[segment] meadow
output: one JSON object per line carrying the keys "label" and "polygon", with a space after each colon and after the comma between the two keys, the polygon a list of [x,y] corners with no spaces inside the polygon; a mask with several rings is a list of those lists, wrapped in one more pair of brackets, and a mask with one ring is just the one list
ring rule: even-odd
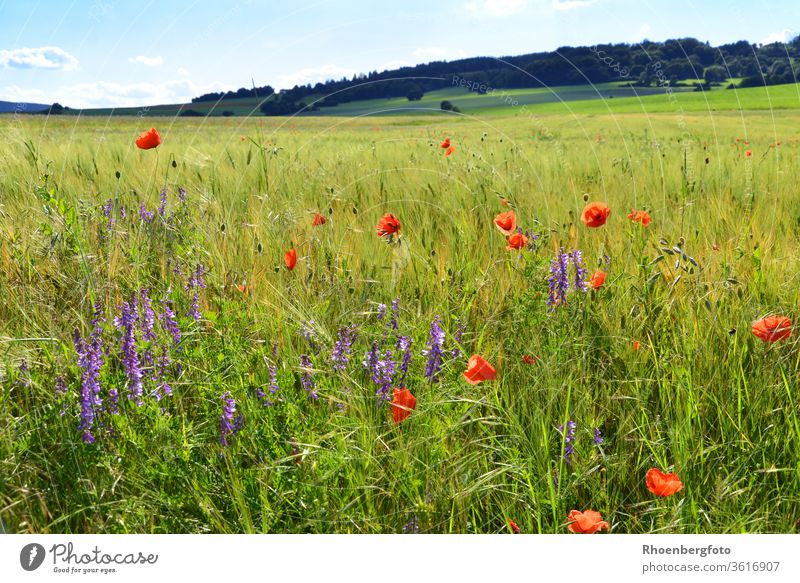
{"label": "meadow", "polygon": [[[469,116],[334,118],[0,117],[5,144],[0,157],[0,527],[7,532],[228,533],[568,533],[570,511],[597,510],[613,533],[794,533],[800,518],[800,432],[798,396],[800,353],[796,336],[765,343],[750,331],[753,322],[773,313],[796,320],[798,308],[800,113],[790,110],[710,112],[669,103],[663,113],[558,113]],[[684,488],[669,496],[655,495],[645,482],[651,467],[678,474]],[[463,375],[475,353],[495,367],[497,378],[470,385]],[[516,249],[495,224],[495,216],[513,211],[525,242]],[[590,229],[581,219],[586,202],[603,202],[611,209],[605,225]],[[417,404],[394,420],[393,388],[408,388]],[[138,150],[133,140],[153,125],[164,140],[156,149]],[[400,222],[399,234],[380,237],[375,226],[389,212]],[[560,277],[569,283],[561,301],[552,301]],[[596,270],[607,274],[601,287],[587,285]],[[651,222],[630,220],[631,209],[646,211]],[[692,103],[704,94],[680,94],[677,104]],[[290,248],[298,255],[292,271],[284,261]],[[447,137],[455,150],[448,157],[440,144]]]}

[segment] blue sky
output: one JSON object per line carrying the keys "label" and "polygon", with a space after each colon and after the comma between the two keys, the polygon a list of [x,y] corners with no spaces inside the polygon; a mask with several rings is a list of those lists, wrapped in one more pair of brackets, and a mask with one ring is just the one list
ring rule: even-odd
{"label": "blue sky", "polygon": [[470,56],[505,56],[553,49],[566,45],[588,45],[604,42],[632,42],[690,36],[716,44],[744,39],[759,43],[790,39],[800,31],[800,2],[793,0],[405,0],[398,2],[339,0],[238,0],[226,9],[218,2],[182,0],[73,0],[0,0],[0,100],[62,103],[73,107],[132,106],[185,101],[203,92],[265,84],[280,88],[404,65]]}

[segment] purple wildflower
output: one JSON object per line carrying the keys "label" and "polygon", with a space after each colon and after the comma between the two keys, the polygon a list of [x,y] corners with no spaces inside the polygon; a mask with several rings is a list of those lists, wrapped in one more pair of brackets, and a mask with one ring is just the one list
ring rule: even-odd
{"label": "purple wildflower", "polygon": [[157,210],[158,214],[163,217],[165,213],[166,206],[167,200],[167,189],[165,186],[160,193],[160,202],[159,206]]}
{"label": "purple wildflower", "polygon": [[567,464],[571,464],[571,457],[574,452],[574,444],[576,428],[576,422],[569,420],[567,423],[567,430],[565,435],[564,432],[564,426],[560,425],[558,429],[564,436],[564,459]]}
{"label": "purple wildflower", "polygon": [[186,285],[186,289],[193,291],[193,296],[188,315],[196,320],[200,320],[202,317],[199,310],[199,289],[202,289],[206,287],[204,279],[205,270],[203,264],[198,264],[195,270],[189,274],[189,278]]}
{"label": "purple wildflower", "polygon": [[140,203],[139,212],[140,219],[144,222],[148,222],[148,223],[152,221],[154,216],[154,211],[148,211],[145,206],[144,203]]}
{"label": "purple wildflower", "polygon": [[172,388],[168,381],[165,378],[167,369],[172,363],[169,354],[168,348],[164,347],[158,360],[158,365],[154,375],[153,374],[153,379],[157,384],[154,395],[157,401],[161,401],[162,397],[171,396],[172,392]]}
{"label": "purple wildflower", "polygon": [[149,292],[147,288],[143,288],[140,292],[141,312],[141,324],[142,338],[146,341],[155,340],[156,337],[154,331],[155,313],[152,307],[152,303],[149,296]]}
{"label": "purple wildflower", "polygon": [[410,336],[400,336],[397,341],[397,351],[402,353],[402,358],[400,362],[399,369],[401,375],[398,381],[398,386],[404,386],[408,370],[412,357],[411,344],[412,340]]}
{"label": "purple wildflower", "polygon": [[453,336],[455,346],[452,351],[452,358],[457,359],[461,354],[460,348],[463,336],[465,332],[466,328],[466,323],[459,323]]}
{"label": "purple wildflower", "polygon": [[352,350],[352,345],[356,337],[356,325],[351,325],[342,327],[338,330],[338,337],[332,351],[331,357],[334,371],[345,371],[347,367]]}
{"label": "purple wildflower", "polygon": [[306,354],[302,354],[299,359],[301,368],[302,370],[301,383],[303,387],[310,396],[312,400],[316,400],[318,397],[315,387],[311,371],[312,367],[312,364],[309,358]]}
{"label": "purple wildflower", "polygon": [[379,398],[379,403],[384,403],[391,400],[392,386],[392,382],[397,369],[396,364],[393,360],[393,356],[392,351],[386,350],[383,355],[383,358],[378,361],[377,365],[377,369],[379,373],[379,387],[376,393]]}
{"label": "purple wildflower", "polygon": [[392,315],[391,324],[392,330],[398,330],[399,326],[398,324],[399,314],[399,304],[400,298],[398,297],[391,301]]}
{"label": "purple wildflower", "polygon": [[429,338],[426,349],[422,351],[422,354],[428,357],[425,373],[426,378],[431,382],[437,381],[437,376],[441,368],[443,359],[443,354],[442,347],[444,342],[445,334],[441,327],[441,321],[439,316],[436,316],[432,322],[430,328]]}
{"label": "purple wildflower", "polygon": [[236,416],[236,402],[229,392],[225,392],[222,396],[223,404],[223,412],[221,416],[221,424],[220,445],[227,447],[229,444],[229,439],[243,427],[243,419],[241,415]]}
{"label": "purple wildflower", "polygon": [[370,349],[366,354],[362,362],[365,369],[370,372],[372,381],[376,383],[380,383],[380,373],[378,368],[379,354],[377,343],[374,341]]}
{"label": "purple wildflower", "polygon": [[60,374],[56,379],[55,384],[55,395],[57,400],[62,402],[62,408],[58,415],[63,416],[66,412],[67,404],[66,399],[68,391],[68,388],[64,379]]}
{"label": "purple wildflower", "polygon": [[604,439],[603,439],[600,428],[595,428],[594,431],[594,444],[596,445],[600,445],[604,443]]}
{"label": "purple wildflower", "polygon": [[575,273],[574,284],[576,289],[584,292],[588,292],[588,285],[586,279],[588,271],[583,264],[582,252],[579,250],[573,250],[570,255],[575,269]]}
{"label": "purple wildflower", "polygon": [[180,328],[176,320],[176,315],[172,307],[172,302],[167,296],[161,300],[162,312],[159,317],[162,328],[168,332],[172,338],[174,346],[176,346],[180,343],[182,336]]}
{"label": "purple wildflower", "polygon": [[102,333],[100,311],[101,306],[97,305],[93,322],[93,329],[88,341],[80,336],[76,329],[73,340],[78,356],[78,366],[82,369],[81,378],[81,419],[79,428],[83,433],[83,441],[89,444],[94,443],[95,439],[91,432],[96,415],[95,410],[103,404],[100,398],[100,371],[104,362],[103,358]]}
{"label": "purple wildflower", "polygon": [[178,190],[178,195],[179,199],[182,203],[186,201],[186,191],[184,188],[180,187]]}
{"label": "purple wildflower", "polygon": [[123,302],[121,309],[121,315],[116,317],[114,321],[116,327],[122,329],[122,362],[129,381],[129,389],[128,396],[129,400],[134,400],[137,406],[144,404],[141,399],[143,391],[142,372],[137,348],[136,329],[136,323],[138,319],[138,309],[135,294],[130,302]]}
{"label": "purple wildflower", "polygon": [[603,260],[606,265],[610,265],[611,263],[611,258],[608,254],[604,254],[603,256]]}
{"label": "purple wildflower", "polygon": [[386,314],[387,308],[386,304],[382,303],[378,305],[377,319],[382,322]]}
{"label": "purple wildflower", "polygon": [[404,534],[416,534],[420,533],[420,529],[418,520],[415,514],[404,526],[403,530]]}
{"label": "purple wildflower", "polygon": [[127,216],[127,210],[125,206],[121,206],[120,209],[120,217],[122,220],[126,220]]}
{"label": "purple wildflower", "polygon": [[305,339],[308,343],[311,350],[317,355],[319,355],[321,351],[321,347],[317,345],[314,339],[315,333],[314,327],[315,321],[310,319],[307,323],[302,325],[300,330],[301,334]]}
{"label": "purple wildflower", "polygon": [[562,305],[566,303],[566,293],[569,287],[568,274],[568,255],[561,249],[557,257],[551,261],[550,272],[551,274],[548,280],[549,286],[548,304],[551,311],[555,305]]}
{"label": "purple wildflower", "polygon": [[274,395],[278,391],[279,387],[277,377],[277,372],[275,362],[277,358],[277,344],[274,344],[272,351],[272,362],[268,365],[269,375],[269,387],[270,393]]}
{"label": "purple wildflower", "polygon": [[103,208],[103,213],[107,221],[107,228],[109,231],[113,228],[114,220],[112,215],[113,207],[113,199],[109,198],[105,203],[102,208]]}

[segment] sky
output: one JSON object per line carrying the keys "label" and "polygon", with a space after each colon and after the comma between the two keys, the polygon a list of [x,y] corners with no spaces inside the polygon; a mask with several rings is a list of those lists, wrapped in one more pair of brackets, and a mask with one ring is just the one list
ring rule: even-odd
{"label": "sky", "polygon": [[693,37],[714,45],[743,39],[758,43],[790,40],[800,29],[800,3],[795,0],[449,0],[235,0],[230,7],[204,0],[0,0],[0,100],[60,104],[72,107],[137,106],[185,102],[202,93],[271,84],[276,89],[413,64],[475,56],[505,56],[557,49],[561,46]]}

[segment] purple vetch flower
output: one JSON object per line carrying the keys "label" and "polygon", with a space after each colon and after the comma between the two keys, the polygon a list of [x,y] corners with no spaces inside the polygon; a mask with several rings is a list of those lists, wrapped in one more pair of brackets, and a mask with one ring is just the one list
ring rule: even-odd
{"label": "purple vetch flower", "polygon": [[529,251],[533,252],[537,250],[539,241],[540,239],[540,235],[534,232],[530,231],[525,231],[524,234],[528,239],[528,243],[527,247]]}
{"label": "purple vetch flower", "polygon": [[192,291],[193,295],[189,313],[187,314],[195,320],[200,320],[202,316],[199,310],[199,289],[202,289],[206,287],[204,279],[205,270],[203,264],[198,264],[193,272],[190,273],[189,278],[186,285],[186,289]]}
{"label": "purple vetch flower", "polygon": [[586,279],[588,271],[583,264],[582,252],[579,250],[573,250],[570,255],[575,269],[574,285],[576,289],[584,292],[588,292],[588,285]]}
{"label": "purple vetch flower", "polygon": [[172,363],[169,353],[169,349],[167,347],[163,347],[158,362],[158,366],[154,368],[154,372],[153,379],[156,383],[156,388],[154,394],[156,401],[161,401],[164,397],[172,395],[172,388],[168,381],[165,379],[167,370]]}
{"label": "purple vetch flower", "polygon": [[149,296],[149,292],[147,288],[142,288],[140,292],[141,314],[141,328],[143,340],[148,341],[155,340],[156,337],[154,331],[155,313],[152,307],[152,303]]}
{"label": "purple vetch flower", "polygon": [[418,520],[415,514],[404,526],[403,530],[404,534],[416,534],[420,533],[420,529]]}
{"label": "purple vetch flower", "polygon": [[257,398],[262,406],[263,407],[271,407],[273,404],[261,387],[256,387],[255,392]]}
{"label": "purple vetch flower", "polygon": [[229,439],[243,427],[243,419],[241,415],[236,416],[236,402],[229,392],[225,392],[222,396],[223,404],[223,411],[221,417],[221,422],[220,445],[227,447],[229,444]]}
{"label": "purple vetch flower", "polygon": [[352,350],[352,345],[356,337],[356,326],[352,324],[351,325],[342,327],[338,330],[337,336],[337,340],[334,345],[331,356],[334,371],[345,371],[347,367]]}
{"label": "purple vetch flower", "polygon": [[571,464],[571,457],[574,452],[574,444],[576,428],[576,422],[569,420],[567,423],[567,430],[565,435],[564,432],[564,426],[560,425],[558,429],[564,436],[564,459],[567,464]]}
{"label": "purple vetch flower", "polygon": [[62,403],[62,407],[59,413],[59,416],[63,416],[66,412],[67,404],[66,399],[68,391],[68,388],[64,379],[62,375],[60,375],[56,378],[55,385],[55,393],[56,399]]}
{"label": "purple vetch flower", "polygon": [[103,208],[103,213],[107,221],[107,228],[109,231],[113,229],[114,220],[112,215],[113,207],[113,199],[109,198],[105,203],[102,208]]}
{"label": "purple vetch flower", "polygon": [[160,202],[159,206],[157,210],[158,214],[163,217],[165,213],[166,206],[167,200],[167,189],[165,186],[160,193]]}
{"label": "purple vetch flower", "polygon": [[274,395],[278,391],[279,387],[277,377],[277,372],[275,363],[277,360],[277,344],[274,344],[272,351],[272,362],[270,362],[268,367],[269,373],[269,389],[270,393]]}
{"label": "purple vetch flower", "polygon": [[594,431],[594,444],[596,445],[600,445],[604,443],[604,439],[603,439],[600,428],[595,428]]}
{"label": "purple vetch flower", "polygon": [[394,330],[398,330],[399,326],[398,322],[399,316],[399,304],[400,298],[398,297],[391,301],[392,316],[391,323],[391,328]]}
{"label": "purple vetch flower", "polygon": [[396,350],[402,354],[402,358],[399,367],[400,376],[397,383],[400,387],[404,386],[408,370],[412,357],[411,344],[412,340],[410,336],[400,336],[397,341]]}
{"label": "purple vetch flower", "polygon": [[310,396],[312,400],[316,400],[318,397],[312,375],[312,364],[309,357],[305,354],[301,354],[299,361],[299,365],[302,370],[301,381],[302,386]]}
{"label": "purple vetch flower", "polygon": [[186,201],[186,191],[183,187],[179,187],[178,192],[179,201],[184,202]]}
{"label": "purple vetch flower", "polygon": [[309,320],[308,322],[302,325],[300,330],[301,334],[308,343],[311,350],[315,355],[319,355],[321,351],[321,347],[315,341],[315,332],[314,328],[315,324],[316,324],[314,320]]}
{"label": "purple vetch flower", "polygon": [[454,332],[453,338],[455,345],[453,349],[451,354],[454,359],[458,358],[461,354],[460,346],[462,341],[463,335],[466,329],[466,323],[458,323],[455,333]]}
{"label": "purple vetch flower", "polygon": [[445,334],[441,327],[441,321],[440,316],[436,316],[432,322],[430,327],[429,338],[426,349],[422,351],[423,355],[428,356],[425,372],[426,378],[431,382],[436,381],[442,365],[443,357],[442,347],[444,342]]}
{"label": "purple vetch flower", "polygon": [[136,326],[139,317],[135,293],[130,303],[126,301],[122,303],[120,316],[115,317],[114,322],[117,328],[122,329],[122,361],[128,380],[128,400],[134,400],[137,406],[142,406],[143,376],[137,347]]}
{"label": "purple vetch flower", "polygon": [[374,341],[370,349],[366,354],[362,362],[365,369],[370,373],[372,381],[377,384],[380,383],[380,373],[378,368],[379,356],[378,345]]}
{"label": "purple vetch flower", "polygon": [[386,314],[387,308],[386,304],[382,303],[378,305],[377,319],[382,322]]}
{"label": "purple vetch flower", "polygon": [[547,302],[550,307],[550,312],[557,305],[562,305],[566,303],[566,293],[569,287],[568,272],[568,255],[561,250],[555,259],[551,261],[550,270],[551,275],[548,280],[549,288],[549,293]]}
{"label": "purple vetch flower", "polygon": [[29,368],[26,360],[24,358],[20,363],[18,369],[19,374],[16,383],[19,386],[23,388],[27,387],[31,385],[31,379],[29,373]]}
{"label": "purple vetch flower", "polygon": [[78,357],[78,364],[82,371],[81,376],[81,419],[79,428],[83,433],[83,441],[89,444],[94,443],[95,439],[91,432],[97,412],[102,405],[100,397],[100,371],[104,361],[103,356],[101,307],[97,304],[95,308],[95,315],[93,321],[93,328],[88,341],[80,336],[80,334],[76,329],[73,340]]}
{"label": "purple vetch flower", "polygon": [[122,220],[126,220],[127,216],[127,210],[125,206],[121,206],[120,209],[120,217]]}
{"label": "purple vetch flower", "polygon": [[160,303],[162,307],[162,312],[159,316],[162,328],[169,333],[175,346],[178,346],[181,340],[182,336],[180,328],[176,320],[176,315],[172,307],[172,301],[166,296]]}
{"label": "purple vetch flower", "polygon": [[603,258],[603,260],[606,265],[610,265],[611,263],[611,257],[607,254],[604,253]]}
{"label": "purple vetch flower", "polygon": [[144,203],[140,203],[139,212],[140,220],[148,223],[152,221],[154,217],[154,211],[148,211],[145,206]]}
{"label": "purple vetch flower", "polygon": [[393,359],[392,351],[386,350],[377,364],[378,375],[379,381],[378,380],[379,387],[375,394],[379,397],[379,403],[384,403],[391,400],[392,390],[392,383],[397,367]]}

